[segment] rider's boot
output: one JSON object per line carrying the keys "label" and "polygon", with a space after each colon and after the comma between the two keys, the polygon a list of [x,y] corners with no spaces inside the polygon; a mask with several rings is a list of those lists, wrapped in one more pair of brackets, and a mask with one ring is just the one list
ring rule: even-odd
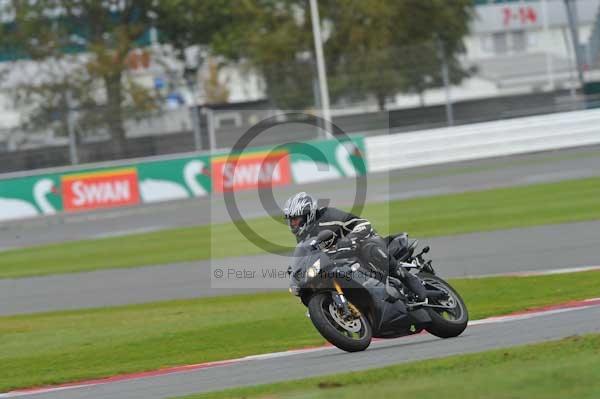
{"label": "rider's boot", "polygon": [[399,265],[394,268],[396,277],[400,279],[404,284],[406,288],[410,291],[408,294],[409,301],[419,303],[426,303],[427,295],[426,290],[419,278],[406,270],[401,266]]}
{"label": "rider's boot", "polygon": [[410,302],[422,303],[426,303],[426,291],[419,278],[413,275],[402,267],[394,257],[390,256],[384,244],[375,240],[366,240],[361,247],[364,259],[368,259],[378,268],[388,275],[399,279],[410,292],[408,294]]}

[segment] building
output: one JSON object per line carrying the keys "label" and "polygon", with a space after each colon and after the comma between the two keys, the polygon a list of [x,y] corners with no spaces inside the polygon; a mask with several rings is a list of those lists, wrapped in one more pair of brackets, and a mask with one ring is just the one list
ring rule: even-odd
{"label": "building", "polygon": [[[579,87],[575,53],[564,0],[474,0],[476,8],[470,35],[465,38],[466,51],[461,62],[475,70],[474,74],[459,85],[450,88],[450,98],[455,101],[520,94],[568,90]],[[190,115],[184,105],[203,103],[205,98],[203,91],[193,93],[181,78],[183,66],[174,61],[164,46],[160,46],[160,62],[154,62],[154,56],[147,64],[134,62],[136,78],[145,85],[163,91],[171,109],[162,116],[149,118],[145,121],[137,121],[127,124],[128,136],[135,137],[180,132],[191,128]],[[581,56],[586,80],[600,80],[599,58],[600,36],[600,0],[574,0],[576,5]],[[65,145],[68,140],[66,136],[47,132],[26,136],[10,130],[19,124],[19,111],[10,109],[8,98],[0,93],[0,151],[51,145]],[[216,80],[227,89],[229,102],[247,102],[265,99],[263,80],[252,70],[239,65],[226,65],[218,69]],[[386,106],[391,109],[443,104],[447,101],[447,93],[443,88],[424,91],[421,96],[400,94],[388,100]],[[333,105],[333,115],[376,110],[378,106],[374,100],[367,98],[359,101],[348,101]],[[211,62],[205,62],[199,73],[200,80],[211,79]],[[238,120],[232,113],[224,115],[223,124]],[[570,96],[565,96],[564,102],[575,101],[574,90]],[[14,75],[29,68],[20,68],[9,75]],[[217,117],[215,123],[219,129],[222,118]]]}
{"label": "building", "polygon": [[[466,53],[462,60],[465,64],[476,68],[476,72],[472,78],[465,80],[459,87],[452,87],[451,96],[452,100],[460,100],[575,88],[579,87],[573,43],[564,0],[476,0],[476,14],[472,23],[470,35],[465,39]],[[598,45],[600,0],[575,0],[578,22],[578,31],[583,61],[584,77],[587,81],[600,79],[598,60]],[[444,90],[430,90],[425,93],[425,104],[440,104],[446,101]],[[417,96],[397,96],[395,105],[401,107],[414,106],[418,104]]]}

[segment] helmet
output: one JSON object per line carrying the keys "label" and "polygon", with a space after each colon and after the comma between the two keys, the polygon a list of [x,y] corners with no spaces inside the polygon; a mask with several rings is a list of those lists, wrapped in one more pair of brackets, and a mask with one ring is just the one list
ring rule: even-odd
{"label": "helmet", "polygon": [[315,221],[316,219],[317,203],[310,195],[304,192],[299,192],[288,199],[284,206],[283,212],[289,227],[292,232],[296,237],[300,237],[304,235]]}

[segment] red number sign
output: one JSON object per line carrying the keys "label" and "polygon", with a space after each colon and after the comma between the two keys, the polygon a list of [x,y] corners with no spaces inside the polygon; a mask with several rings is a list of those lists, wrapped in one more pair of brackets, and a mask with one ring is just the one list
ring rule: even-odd
{"label": "red number sign", "polygon": [[525,6],[517,8],[506,7],[502,8],[503,18],[503,23],[505,27],[510,26],[513,22],[517,22],[521,24],[521,25],[534,24],[536,23],[538,18],[536,10],[531,6]]}

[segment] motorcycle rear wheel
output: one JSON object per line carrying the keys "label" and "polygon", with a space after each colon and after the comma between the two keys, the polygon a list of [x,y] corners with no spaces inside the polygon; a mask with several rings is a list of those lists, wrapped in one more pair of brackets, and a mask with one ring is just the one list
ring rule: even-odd
{"label": "motorcycle rear wheel", "polygon": [[315,327],[326,340],[338,348],[348,352],[356,352],[365,350],[370,344],[372,337],[372,330],[370,324],[364,315],[349,321],[344,320],[336,311],[333,302],[332,294],[329,292],[321,292],[312,296],[308,305],[310,319]]}
{"label": "motorcycle rear wheel", "polygon": [[425,329],[430,333],[441,338],[449,338],[458,336],[467,328],[469,316],[466,305],[461,297],[455,289],[448,283],[439,277],[428,273],[422,272],[417,275],[425,284],[427,289],[435,289],[445,291],[448,295],[448,299],[442,300],[430,300],[430,304],[434,305],[449,306],[453,306],[453,309],[445,309],[430,307],[425,307],[432,320],[432,324]]}

